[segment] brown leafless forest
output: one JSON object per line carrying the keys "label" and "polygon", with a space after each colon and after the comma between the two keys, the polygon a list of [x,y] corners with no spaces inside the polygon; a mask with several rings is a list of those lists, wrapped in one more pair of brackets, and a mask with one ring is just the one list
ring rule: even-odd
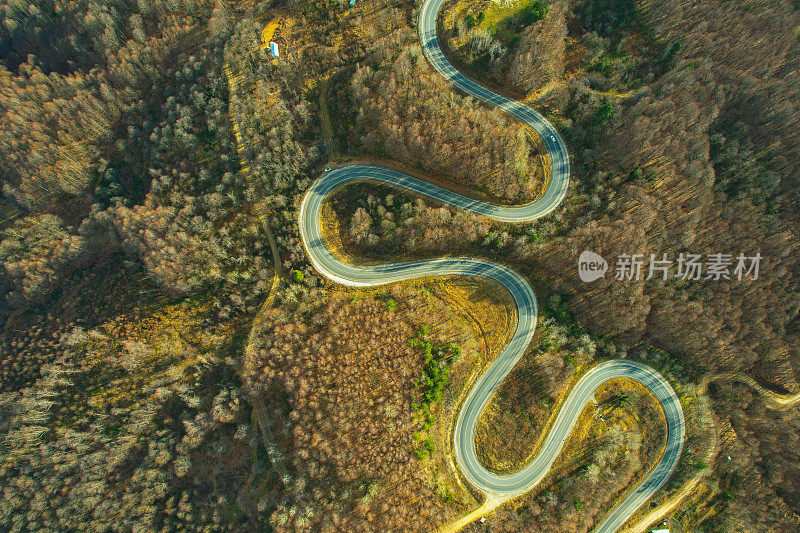
{"label": "brown leafless forest", "polygon": [[[449,425],[467,381],[488,362],[513,318],[503,304],[453,280],[362,293],[338,291],[314,272],[300,243],[296,220],[301,194],[326,166],[357,160],[391,164],[481,198],[513,204],[537,197],[548,177],[537,139],[507,117],[448,87],[423,60],[416,33],[417,1],[358,0],[354,8],[329,0],[264,2],[31,0],[0,5],[0,530],[135,530],[415,531],[432,529],[479,503],[448,462]],[[557,125],[571,152],[572,186],[559,210],[536,222],[509,226],[467,216],[391,189],[359,185],[338,192],[330,204],[346,252],[370,260],[466,253],[498,260],[525,275],[538,293],[542,315],[537,339],[482,419],[478,447],[488,465],[505,472],[524,462],[565,390],[594,361],[623,356],[643,360],[663,371],[678,390],[692,424],[680,469],[651,506],[667,502],[693,479],[699,484],[664,517],[674,531],[796,531],[800,525],[796,406],[773,401],[800,392],[797,187],[800,144],[797,127],[800,13],[794,0],[547,0],[504,3],[458,0],[442,13],[442,40],[459,68],[495,89],[528,101]],[[553,476],[534,492],[500,508],[472,531],[587,531],[655,459],[663,435],[658,412],[642,392],[618,383],[598,395],[598,408],[586,412]],[[610,258],[621,253],[761,253],[764,259],[758,280],[646,280],[579,282],[575,262],[585,248]],[[283,53],[274,62],[260,43],[262,29],[272,21]]]}

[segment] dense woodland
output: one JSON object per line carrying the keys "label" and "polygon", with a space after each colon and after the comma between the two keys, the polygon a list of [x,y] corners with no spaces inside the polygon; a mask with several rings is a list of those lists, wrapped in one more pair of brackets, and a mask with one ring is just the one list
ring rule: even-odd
{"label": "dense woodland", "polygon": [[397,44],[404,47],[398,56],[389,48],[371,56],[351,75],[349,91],[339,93],[339,100],[332,112],[352,116],[340,124],[343,137],[370,154],[418,166],[436,176],[444,176],[458,184],[481,192],[493,199],[512,203],[533,199],[542,189],[544,177],[537,139],[501,111],[487,108],[470,96],[462,96],[448,89],[448,83],[434,72],[425,59],[414,32],[407,29],[398,35]]}
{"label": "dense woodland", "polygon": [[[333,292],[309,267],[295,221],[302,193],[325,166],[357,159],[386,161],[476,196],[513,204],[536,197],[547,179],[537,141],[511,119],[448,87],[425,62],[416,38],[416,3],[362,0],[351,10],[334,2],[113,1],[38,0],[0,5],[0,530],[67,530],[78,520],[89,530],[421,530],[457,516],[476,504],[445,461],[455,398],[481,360],[474,337],[454,311],[422,289],[400,288],[363,295]],[[332,202],[346,251],[371,258],[467,253],[500,260],[529,278],[546,308],[540,336],[484,418],[479,443],[483,458],[500,471],[525,458],[520,434],[537,432],[580,366],[619,355],[645,360],[654,348],[669,354],[668,377],[687,391],[715,372],[741,371],[777,393],[800,392],[796,191],[800,150],[797,128],[798,12],[794,2],[564,0],[499,3],[457,1],[442,15],[449,55],[471,75],[507,93],[527,98],[560,128],[570,151],[574,182],[562,207],[540,221],[512,226],[490,223],[387,188],[357,185],[339,192]],[[717,380],[707,389],[720,449],[708,465],[699,458],[704,441],[697,436],[669,491],[699,472],[709,473],[710,492],[701,512],[681,508],[671,527],[707,531],[795,531],[800,523],[795,410],[777,411],[744,384]],[[661,436],[645,396],[628,398],[611,388],[604,403],[614,413],[604,425],[592,414],[554,480],[473,530],[587,530],[649,464]],[[765,258],[758,281],[599,281],[587,286],[578,280],[574,262],[584,248],[601,253],[760,252]],[[273,62],[258,41],[264,24],[278,14],[296,21],[279,35],[283,57]],[[257,315],[275,275],[283,275],[272,309]]]}
{"label": "dense woodland", "polygon": [[[237,351],[229,324],[208,325],[213,301],[188,300],[175,302],[149,280],[142,268],[118,261],[79,279],[48,307],[48,320],[16,323],[28,336],[8,342],[11,348],[20,347],[20,355],[35,364],[37,380],[31,371],[15,382],[20,367],[4,369],[0,416],[0,477],[3,486],[0,502],[0,528],[9,531],[57,531],[74,528],[77,522],[86,531],[131,530],[187,530],[228,529],[242,523],[243,507],[255,516],[258,503],[277,501],[279,487],[266,481],[278,477],[265,458],[257,456],[258,433],[252,421],[251,408],[242,391]],[[77,324],[96,324],[87,329]]]}
{"label": "dense woodland", "polygon": [[224,40],[230,32],[220,20],[229,15],[209,4],[141,1],[137,3],[43,2],[24,9],[13,3],[0,7],[6,20],[0,39],[2,45],[0,119],[3,123],[0,159],[5,217],[2,230],[3,290],[1,309],[4,316],[45,302],[75,270],[119,252],[144,265],[153,279],[175,295],[185,295],[227,284],[226,296],[219,306],[226,312],[251,305],[251,298],[267,287],[269,264],[261,254],[266,244],[260,227],[247,214],[257,199],[240,170],[228,112],[229,94],[223,70]]}
{"label": "dense woodland", "polygon": [[293,474],[285,502],[270,518],[277,531],[322,530],[373,531],[377,529],[422,530],[453,517],[454,508],[446,509],[448,489],[437,485],[428,468],[423,468],[414,451],[422,445],[412,437],[420,415],[414,406],[423,400],[425,386],[419,382],[425,366],[423,355],[410,343],[416,331],[430,324],[442,325],[424,336],[457,341],[463,333],[448,324],[452,318],[439,307],[430,304],[423,293],[396,288],[390,293],[355,299],[340,294],[328,299],[318,292],[309,293],[299,303],[273,308],[251,356],[245,363],[245,378],[251,393],[264,396],[273,413],[276,439],[291,453],[288,467]]}

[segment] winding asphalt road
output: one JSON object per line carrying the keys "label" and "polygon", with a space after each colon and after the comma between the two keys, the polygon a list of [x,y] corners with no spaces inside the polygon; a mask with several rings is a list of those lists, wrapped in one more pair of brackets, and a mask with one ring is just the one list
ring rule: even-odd
{"label": "winding asphalt road", "polygon": [[517,309],[517,323],[511,339],[470,391],[459,413],[454,433],[454,446],[457,462],[467,480],[486,495],[502,499],[512,498],[530,490],[543,479],[560,453],[584,407],[592,400],[596,389],[608,380],[625,377],[640,382],[655,395],[664,410],[668,426],[665,452],[657,466],[613,509],[594,530],[601,532],[616,531],[673,473],[682,451],[685,437],[685,422],[680,402],[670,385],[660,374],[643,364],[626,360],[612,360],[597,365],[584,375],[568,396],[535,458],[520,471],[509,475],[498,475],[487,470],[478,460],[474,440],[478,419],[495,392],[525,351],[533,337],[537,316],[536,298],[529,284],[517,273],[501,265],[480,259],[463,257],[357,266],[340,261],[326,248],[321,227],[321,209],[324,201],[335,189],[356,181],[370,181],[390,185],[495,220],[507,222],[529,221],[546,215],[558,206],[566,194],[569,183],[569,161],[566,146],[556,130],[544,117],[526,105],[497,94],[466,77],[454,68],[442,52],[436,33],[437,16],[445,0],[427,0],[420,10],[419,33],[425,56],[436,70],[462,91],[502,109],[538,132],[549,155],[551,167],[551,179],[542,197],[528,204],[512,207],[489,204],[390,169],[373,165],[347,165],[325,173],[312,184],[303,199],[299,222],[303,244],[315,268],[329,279],[348,286],[367,287],[430,276],[459,275],[484,277],[500,283],[510,292]]}

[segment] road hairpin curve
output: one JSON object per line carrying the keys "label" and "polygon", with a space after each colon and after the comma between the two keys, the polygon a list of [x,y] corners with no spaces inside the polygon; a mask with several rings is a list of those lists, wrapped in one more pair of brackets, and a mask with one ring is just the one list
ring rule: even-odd
{"label": "road hairpin curve", "polygon": [[610,360],[593,367],[577,383],[567,397],[536,456],[521,470],[509,475],[498,475],[486,469],[477,458],[475,443],[476,427],[481,414],[505,378],[524,353],[532,340],[537,320],[537,299],[524,277],[506,267],[483,259],[464,257],[399,262],[357,267],[337,259],[325,246],[321,224],[321,210],[324,200],[337,188],[356,181],[368,181],[382,183],[479,215],[502,222],[522,222],[537,219],[553,211],[565,197],[569,185],[570,167],[566,146],[553,125],[529,106],[496,93],[468,78],[455,69],[443,53],[435,31],[438,14],[445,0],[425,0],[419,15],[418,28],[422,49],[433,68],[459,89],[513,116],[537,132],[549,156],[551,175],[546,191],[539,199],[525,205],[510,207],[479,201],[398,171],[374,165],[347,165],[327,171],[314,182],[303,198],[299,221],[302,241],[313,265],[321,274],[333,281],[347,286],[367,287],[432,276],[457,275],[482,277],[501,283],[511,294],[517,308],[517,323],[511,339],[471,389],[459,412],[454,433],[454,447],[457,465],[468,482],[488,497],[505,500],[524,494],[536,486],[547,474],[560,453],[583,409],[593,398],[595,390],[607,381],[618,378],[633,379],[648,388],[658,400],[665,414],[667,425],[667,442],[660,462],[609,513],[593,531],[610,532],[618,530],[642,504],[666,482],[676,468],[685,441],[685,421],[680,401],[666,379],[650,367],[630,360]]}

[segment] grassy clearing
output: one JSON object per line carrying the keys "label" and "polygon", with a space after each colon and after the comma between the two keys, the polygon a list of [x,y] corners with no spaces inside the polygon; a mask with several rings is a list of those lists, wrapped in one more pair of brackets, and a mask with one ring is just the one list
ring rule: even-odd
{"label": "grassy clearing", "polygon": [[[537,11],[541,4],[540,0],[519,0],[507,2],[488,2],[488,4],[482,11],[478,6],[472,8],[479,10],[475,17],[477,26],[488,30],[493,31],[507,24],[511,21],[521,18],[525,13]],[[483,13],[482,17],[479,13]]]}
{"label": "grassy clearing", "polygon": [[153,383],[172,383],[188,378],[187,369],[201,360],[207,351],[220,348],[226,338],[235,335],[235,331],[228,329],[211,334],[205,331],[204,320],[208,315],[210,303],[187,300],[175,305],[168,305],[141,319],[117,319],[106,323],[85,335],[81,345],[86,363],[97,369],[94,379],[95,383],[82,387],[82,400],[69,407],[70,418],[85,416],[90,411],[103,411],[111,407],[121,408],[142,399],[142,393],[151,389]]}
{"label": "grassy clearing", "polygon": [[462,356],[450,366],[448,385],[443,389],[441,399],[433,411],[438,421],[428,430],[433,440],[434,449],[430,459],[433,483],[448,488],[449,492],[446,496],[465,512],[475,507],[479,499],[470,487],[463,483],[452,455],[452,431],[461,402],[474,383],[474,379],[490,364],[508,340],[516,320],[515,308],[509,294],[497,284],[487,280],[472,278],[455,277],[429,281],[425,286],[426,293],[430,295],[432,304],[446,306],[454,314],[453,323],[471,334],[461,344]]}
{"label": "grassy clearing", "polygon": [[[618,378],[605,383],[595,393],[594,400],[587,405],[553,468],[553,480],[566,475],[578,475],[599,484],[607,482],[613,485],[613,477],[621,471],[630,470],[637,480],[626,484],[625,489],[618,493],[616,498],[600,506],[605,509],[596,516],[601,516],[613,508],[660,459],[666,442],[666,419],[657,399],[641,383],[625,378]],[[586,502],[575,502],[576,508]]]}
{"label": "grassy clearing", "polygon": [[469,325],[480,344],[480,365],[488,364],[508,341],[516,321],[516,308],[509,293],[497,283],[478,278],[449,278],[444,280],[429,283],[428,287],[432,294],[444,302]]}
{"label": "grassy clearing", "polygon": [[[501,473],[512,473],[522,468],[536,455],[563,401],[586,367],[561,388],[561,394],[555,402],[546,398],[524,400],[509,391],[505,384],[484,412],[479,423],[477,445],[480,459],[488,469]],[[615,380],[606,384],[596,392],[594,401],[585,408],[554,468],[553,480],[576,470],[587,470],[592,464],[592,456],[603,442],[617,438],[622,434],[640,433],[643,426],[660,427],[665,424],[663,414],[654,397],[638,383],[628,380]],[[523,374],[525,379],[542,379],[530,363],[522,360],[509,378],[510,385]],[[661,431],[641,436],[644,443],[657,442],[661,439]],[[653,446],[648,444],[640,449],[647,449],[647,458],[655,463],[659,453],[652,454]],[[625,448],[622,453],[626,454],[631,451]],[[533,406],[530,411],[524,409]]]}
{"label": "grassy clearing", "polygon": [[456,8],[461,12],[468,27],[484,29],[497,38],[508,44],[513,44],[519,37],[517,33],[521,27],[527,26],[545,18],[548,10],[547,4],[539,0],[519,0],[507,2],[489,2],[487,6],[485,2],[467,2]]}

